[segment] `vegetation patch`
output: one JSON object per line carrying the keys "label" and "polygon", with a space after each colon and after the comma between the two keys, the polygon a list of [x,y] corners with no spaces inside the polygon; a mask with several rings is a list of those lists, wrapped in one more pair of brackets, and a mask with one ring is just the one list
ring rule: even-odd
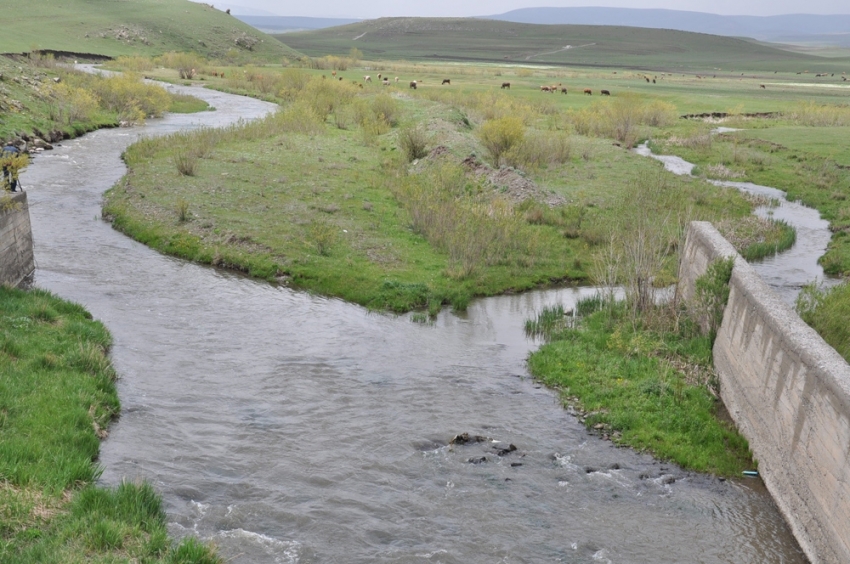
{"label": "vegetation patch", "polygon": [[846,282],[827,289],[819,288],[815,282],[803,288],[796,302],[796,308],[802,319],[819,333],[827,343],[846,359],[850,362],[850,326],[847,322],[850,314],[850,284]]}
{"label": "vegetation patch", "polygon": [[98,488],[92,484],[101,472],[95,463],[101,438],[106,436],[109,423],[118,413],[119,405],[114,383],[116,375],[106,354],[111,341],[108,331],[80,306],[38,290],[28,292],[0,287],[0,482],[0,562],[30,563],[55,562],[100,562],[131,561],[212,564],[220,561],[207,546],[192,559],[180,559],[188,547],[200,546],[195,539],[187,539],[175,546],[167,535],[165,514],[158,494],[147,484],[125,483],[114,489]]}

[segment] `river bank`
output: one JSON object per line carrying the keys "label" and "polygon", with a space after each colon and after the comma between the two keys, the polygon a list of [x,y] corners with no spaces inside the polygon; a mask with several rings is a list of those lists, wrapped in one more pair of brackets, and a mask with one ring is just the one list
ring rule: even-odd
{"label": "river bank", "polygon": [[121,558],[141,559],[148,562],[210,564],[221,562],[210,549],[189,536],[176,545],[169,539],[161,499],[149,484],[126,482],[114,489],[94,486],[101,469],[96,465],[100,443],[120,409],[115,382],[117,375],[107,355],[112,340],[106,328],[81,307],[40,290],[23,291],[0,286],[0,432],[0,522],[0,562],[30,563],[76,561],[82,554],[90,562]]}
{"label": "river bank", "polygon": [[[687,561],[698,551],[707,562],[804,561],[768,495],[754,482],[724,482],[691,473],[588,437],[584,428],[563,410],[553,394],[525,376],[525,356],[540,343],[523,336],[523,320],[539,309],[593,294],[593,289],[563,289],[471,301],[467,313],[440,312],[432,325],[374,313],[341,301],[298,292],[166,257],[130,240],[97,219],[102,194],[125,173],[118,156],[139,130],[110,130],[74,140],[36,162],[23,179],[41,188],[30,192],[39,266],[35,283],[80,302],[108,325],[116,339],[112,352],[124,411],[101,450],[104,484],[118,484],[123,478],[147,478],[162,492],[172,534],[195,533],[218,544],[221,555],[236,562],[330,560],[369,562],[438,554],[446,561],[483,562],[499,559],[595,558]],[[271,106],[203,90],[216,112],[149,122],[143,132],[153,134],[259,116]],[[491,444],[449,445],[451,438],[464,432],[492,438],[519,450],[499,457]],[[652,521],[651,533],[633,526]]]}

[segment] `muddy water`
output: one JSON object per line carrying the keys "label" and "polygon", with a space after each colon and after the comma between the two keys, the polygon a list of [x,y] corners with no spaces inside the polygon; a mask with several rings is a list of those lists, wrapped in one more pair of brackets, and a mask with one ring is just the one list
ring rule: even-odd
{"label": "muddy water", "polygon": [[[409,318],[372,313],[341,301],[312,296],[162,256],[116,232],[99,219],[101,195],[124,173],[119,152],[137,136],[261,115],[270,107],[260,102],[203,91],[218,111],[192,116],[172,116],[139,129],[99,131],[38,157],[22,179],[29,191],[38,265],[36,284],[84,304],[112,330],[123,413],[102,448],[103,482],[113,485],[123,479],[148,479],[162,492],[173,534],[192,533],[214,541],[228,561],[242,563],[469,563],[606,562],[801,563],[805,560],[772,502],[757,480],[727,482],[687,473],[591,436],[560,405],[555,395],[529,379],[523,359],[537,344],[522,335],[523,320],[548,303],[569,305],[592,289],[563,289],[475,301],[463,316],[444,311],[433,325],[414,324]],[[482,443],[450,446],[449,439],[463,431],[488,438]],[[497,451],[512,443],[518,449],[500,457]]]}
{"label": "muddy water", "polygon": [[[753,267],[764,280],[788,303],[793,305],[803,285],[816,281],[827,286],[837,283],[837,279],[826,276],[822,268],[818,263],[818,259],[825,254],[831,235],[828,221],[822,219],[818,211],[805,206],[798,202],[791,202],[786,199],[785,192],[775,188],[744,182],[710,180],[711,183],[717,186],[734,188],[747,193],[765,197],[773,201],[774,205],[760,206],[753,212],[760,216],[784,221],[795,229],[797,234],[796,241],[791,249],[753,262]],[[694,165],[677,156],[653,154],[645,143],[635,149],[638,154],[651,157],[663,163],[666,170],[678,175],[691,175]],[[730,128],[716,128],[717,133],[736,131]]]}

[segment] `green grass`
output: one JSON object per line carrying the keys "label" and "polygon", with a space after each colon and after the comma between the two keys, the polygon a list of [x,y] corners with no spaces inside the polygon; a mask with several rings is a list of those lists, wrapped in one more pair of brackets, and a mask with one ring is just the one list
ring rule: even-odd
{"label": "green grass", "polygon": [[[717,415],[722,403],[710,392],[711,341],[709,336],[701,336],[691,322],[681,323],[678,331],[661,331],[633,326],[626,314],[624,304],[619,304],[613,308],[593,313],[583,319],[578,327],[556,330],[550,341],[531,355],[528,362],[531,373],[546,384],[559,390],[564,403],[578,409],[586,426],[609,436],[614,443],[651,453],[655,457],[672,461],[687,469],[732,477],[753,466],[747,443],[735,430],[731,423],[722,421]],[[688,374],[677,370],[687,366]]]}
{"label": "green grass", "polygon": [[354,46],[362,51],[367,58],[377,60],[395,59],[492,62],[502,64],[544,64],[651,69],[688,72],[701,71],[723,74],[753,71],[842,71],[847,65],[847,59],[830,59],[786,51],[749,40],[670,30],[607,26],[541,25],[470,19],[435,18],[382,18],[327,29],[276,35],[281,41],[311,56],[344,55]]}
{"label": "green grass", "polygon": [[280,62],[284,59],[297,59],[300,54],[237,19],[207,5],[186,0],[141,0],[117,2],[98,0],[70,0],[59,2],[39,2],[31,4],[16,2],[4,3],[2,20],[0,24],[0,53],[20,53],[38,49],[110,56],[143,54],[156,55],[171,51],[191,51],[213,58],[229,58],[235,60],[259,60]]}
{"label": "green grass", "polygon": [[98,488],[92,484],[101,471],[95,463],[101,438],[120,408],[114,382],[116,375],[106,354],[111,341],[108,331],[78,304],[69,303],[38,289],[28,292],[0,286],[0,562],[9,564],[136,561],[153,562],[219,562],[206,546],[200,558],[180,560],[177,553],[197,546],[197,541],[188,540],[175,547],[167,535],[165,516],[158,494],[147,484],[123,484],[115,489]]}
{"label": "green grass", "polygon": [[797,302],[797,310],[805,322],[815,329],[824,339],[831,346],[846,359],[850,362],[850,325],[847,321],[850,315],[850,285],[846,282],[832,288],[823,290],[819,289],[813,284],[803,288]]}
{"label": "green grass", "polygon": [[[325,120],[305,108],[328,93],[322,90],[341,83],[316,78],[322,73],[285,70],[280,79],[260,78],[259,72],[273,75],[281,71],[257,69],[217,83],[221,88],[275,99],[285,107],[278,117],[258,124],[146,142],[129,148],[125,157],[132,171],[106,197],[104,212],[118,229],[163,252],[205,263],[240,269],[261,278],[285,280],[288,284],[374,307],[401,311],[412,308],[433,308],[442,303],[462,304],[470,298],[572,281],[588,281],[593,256],[618,224],[622,201],[637,177],[654,177],[665,185],[664,210],[670,215],[669,238],[676,240],[674,223],[687,217],[717,220],[744,217],[752,207],[736,190],[718,189],[700,181],[676,178],[663,172],[659,164],[613,145],[609,140],[568,134],[568,114],[545,98],[529,99],[523,92],[488,92],[461,87],[451,99],[437,96],[450,90],[424,89],[413,96],[377,85],[361,90],[344,81],[338,88],[350,89],[354,97],[338,103]],[[476,132],[492,112],[518,112],[525,116],[530,138],[567,135],[567,148],[557,162],[539,161],[514,177],[516,182],[532,181],[531,201],[512,201],[517,189],[491,184],[472,174],[455,181],[442,198],[416,196],[436,171],[429,158],[409,166],[396,137],[420,122],[429,133],[428,150],[443,146],[445,163],[456,165],[473,152],[486,165],[488,158]],[[357,115],[382,115],[389,110],[398,124],[374,131],[371,117],[359,125]],[[509,201],[502,224],[470,210],[502,206],[501,201]],[[287,84],[308,84],[312,98],[275,97],[290,90]],[[193,175],[180,175],[174,158],[191,160]],[[198,156],[186,155],[184,147],[203,147]],[[436,218],[451,223],[450,227],[428,227]],[[466,221],[452,220],[461,209],[469,210]],[[675,261],[670,257],[666,279],[672,279]],[[554,207],[534,201],[555,197]],[[424,209],[439,202],[442,211]],[[259,88],[273,85],[265,95]]]}

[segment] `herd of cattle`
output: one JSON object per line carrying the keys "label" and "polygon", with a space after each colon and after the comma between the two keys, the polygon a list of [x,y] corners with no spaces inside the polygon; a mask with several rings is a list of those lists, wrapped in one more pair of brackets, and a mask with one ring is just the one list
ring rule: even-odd
{"label": "herd of cattle", "polygon": [[[560,83],[556,85],[546,85],[540,86],[540,91],[547,93],[555,93],[568,94],[568,89]],[[392,82],[399,83],[399,77],[397,76],[391,81],[389,76],[385,76],[380,72],[376,78],[385,86],[390,86]],[[656,84],[659,79],[658,74],[651,78],[646,75],[638,75],[638,79],[643,79],[648,83]],[[424,80],[414,80],[409,82],[409,88],[415,90],[420,85],[424,83]],[[372,83],[372,75],[364,75],[362,83],[353,81],[362,88],[364,83]],[[611,96],[611,91],[602,88],[599,92],[601,96]],[[501,82],[501,89],[511,89],[511,82]],[[592,96],[593,92],[590,88],[584,88],[583,94]],[[447,78],[441,81],[441,85],[451,85],[451,80]],[[663,80],[665,74],[673,77],[673,73],[661,73],[661,79]],[[697,79],[709,78],[707,76],[695,75]],[[824,77],[829,75],[825,73],[815,75],[818,77]],[[332,76],[337,79],[337,72],[333,70]],[[759,88],[766,89],[765,84],[759,84]],[[847,76],[842,76],[842,81],[847,81]],[[342,81],[343,77],[339,76],[338,80]],[[716,79],[716,74],[711,77]],[[225,77],[222,72],[221,77]],[[326,78],[324,74],[321,78]]]}
{"label": "herd of cattle", "polygon": [[[568,94],[568,89],[560,83],[556,85],[548,85],[540,86],[540,91],[551,93],[559,92],[563,94]],[[397,76],[391,81],[389,76],[384,76],[381,72],[375,77],[385,86],[390,86],[393,82],[398,85],[400,78]],[[362,83],[354,82],[362,88],[364,83],[373,83],[372,75],[364,75]],[[424,83],[424,80],[414,80],[409,82],[409,89],[417,89],[419,85]],[[511,89],[511,83],[509,82],[503,82],[500,89]],[[451,85],[451,79],[446,78],[441,80],[441,85]],[[599,93],[604,96],[610,96],[611,92],[603,88]],[[343,77],[337,77],[337,71],[332,71],[332,76],[342,82]],[[592,95],[592,89],[586,88],[582,92],[587,95]],[[327,77],[322,75],[323,79]]]}

